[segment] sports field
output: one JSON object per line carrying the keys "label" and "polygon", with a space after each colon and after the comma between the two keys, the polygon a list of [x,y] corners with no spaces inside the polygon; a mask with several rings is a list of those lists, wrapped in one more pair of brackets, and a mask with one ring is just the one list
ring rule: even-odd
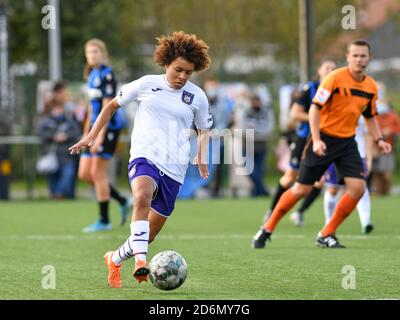
{"label": "sports field", "polygon": [[[133,262],[128,261],[122,268],[124,287],[120,289],[108,289],[103,256],[106,251],[115,248],[124,241],[129,233],[129,226],[119,227],[118,207],[113,203],[111,207],[114,230],[107,232],[88,235],[80,233],[81,228],[92,222],[96,215],[96,204],[88,200],[65,202],[40,201],[0,203],[0,299],[236,299],[400,299],[400,274],[397,269],[400,264],[400,198],[396,196],[372,199],[372,216],[376,229],[368,236],[362,236],[356,211],[338,230],[338,236],[347,249],[322,249],[314,246],[314,239],[323,222],[321,198],[317,201],[307,214],[305,227],[296,228],[286,216],[265,249],[255,250],[250,247],[252,237],[261,221],[262,214],[269,200],[238,199],[183,201],[177,201],[176,210],[155,242],[150,245],[150,258],[161,250],[176,250],[184,256],[189,266],[188,279],[178,290],[167,292],[157,289],[150,283],[136,284],[131,274]],[[55,289],[42,289],[42,279],[46,279],[49,265],[55,269]],[[343,268],[356,272],[349,274],[341,272]]]}

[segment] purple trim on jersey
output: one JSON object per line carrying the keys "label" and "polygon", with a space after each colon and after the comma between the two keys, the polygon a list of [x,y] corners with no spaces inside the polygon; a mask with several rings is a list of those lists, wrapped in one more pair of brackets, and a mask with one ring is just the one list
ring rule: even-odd
{"label": "purple trim on jersey", "polygon": [[180,189],[181,184],[168,176],[160,170],[149,160],[145,158],[136,158],[131,161],[128,166],[128,172],[129,182],[130,184],[134,178],[141,176],[147,176],[154,180],[158,188],[155,190],[151,204],[151,208],[164,217],[170,216],[174,209],[176,199]]}
{"label": "purple trim on jersey", "polygon": [[[329,167],[325,172],[324,174],[325,180],[325,184],[328,186],[333,186],[331,187],[339,186],[341,185],[339,180],[338,182],[338,179],[337,172],[335,167],[333,163],[331,163]],[[367,178],[367,170],[366,159],[362,159],[364,177]]]}

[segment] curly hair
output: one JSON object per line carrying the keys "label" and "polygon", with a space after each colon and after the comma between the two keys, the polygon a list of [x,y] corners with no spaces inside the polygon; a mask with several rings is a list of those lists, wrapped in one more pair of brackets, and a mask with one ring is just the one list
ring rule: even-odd
{"label": "curly hair", "polygon": [[172,63],[176,58],[181,57],[195,65],[194,71],[201,71],[207,69],[211,61],[208,52],[209,46],[202,40],[197,38],[197,36],[193,34],[187,34],[182,31],[172,33],[172,36],[162,36],[157,38],[158,44],[154,52],[154,59],[157,64],[164,67]]}

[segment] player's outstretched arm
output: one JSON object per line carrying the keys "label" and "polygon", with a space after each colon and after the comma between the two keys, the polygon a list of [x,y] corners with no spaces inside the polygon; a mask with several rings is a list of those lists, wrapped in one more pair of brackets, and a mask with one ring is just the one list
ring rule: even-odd
{"label": "player's outstretched arm", "polygon": [[320,112],[318,108],[315,104],[312,104],[309,111],[309,117],[310,129],[312,137],[313,145],[313,152],[320,156],[324,156],[326,153],[326,147],[325,143],[321,140],[320,135]]}
{"label": "player's outstretched arm", "polygon": [[365,118],[365,123],[367,127],[369,133],[372,137],[373,141],[377,143],[379,150],[380,153],[384,154],[388,154],[392,151],[392,147],[390,143],[386,142],[383,138],[383,136],[376,120],[374,116],[370,118]]}
{"label": "player's outstretched arm", "polygon": [[207,179],[209,175],[207,161],[207,155],[209,139],[209,130],[203,130],[199,129],[198,132],[198,152],[196,156],[196,161],[195,161],[198,166],[199,171],[200,175],[203,179]]}
{"label": "player's outstretched arm", "polygon": [[101,130],[108,122],[111,118],[114,113],[120,107],[117,102],[115,97],[108,103],[104,107],[97,118],[92,128],[89,132],[88,135],[72,146],[68,149],[71,154],[76,154],[80,153],[80,149],[84,147],[89,147],[93,146],[98,135]]}

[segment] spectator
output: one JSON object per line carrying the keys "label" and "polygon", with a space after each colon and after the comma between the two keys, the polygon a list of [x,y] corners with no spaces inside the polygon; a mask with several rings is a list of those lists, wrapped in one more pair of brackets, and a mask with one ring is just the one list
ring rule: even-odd
{"label": "spectator", "polygon": [[47,153],[50,149],[54,149],[59,163],[58,170],[55,172],[47,175],[50,194],[53,199],[75,198],[75,191],[77,167],[77,159],[75,155],[69,155],[68,147],[80,137],[81,131],[78,123],[73,116],[65,110],[65,105],[68,99],[66,87],[63,82],[57,82],[53,87],[51,100],[46,103],[44,111],[38,121],[37,128],[37,132],[43,142],[42,149],[43,154]]}
{"label": "spectator", "polygon": [[213,197],[217,197],[221,196],[221,189],[224,178],[224,166],[225,162],[224,160],[225,148],[223,134],[223,130],[231,128],[233,121],[233,102],[220,91],[221,85],[215,80],[207,80],[204,85],[204,88],[208,98],[210,109],[213,119],[213,126],[212,128],[214,133],[211,137],[211,156],[212,162],[209,169],[210,170],[211,182],[209,186],[209,189]]}
{"label": "spectator", "polygon": [[250,107],[245,111],[243,120],[244,130],[249,129],[254,129],[254,139],[246,135],[246,141],[243,145],[244,149],[247,149],[246,144],[253,146],[253,155],[249,154],[246,154],[247,167],[251,168],[248,163],[249,161],[253,161],[253,169],[249,175],[253,183],[253,188],[251,194],[252,197],[261,196],[269,196],[270,193],[264,185],[265,167],[265,163],[267,156],[268,148],[267,143],[274,130],[274,115],[271,107],[263,104],[259,96],[254,94],[250,98]]}
{"label": "spectator", "polygon": [[377,102],[377,107],[378,115],[376,118],[381,131],[385,140],[392,145],[392,152],[388,154],[379,154],[375,149],[374,156],[375,154],[372,167],[372,184],[374,193],[378,195],[387,195],[390,193],[392,176],[395,169],[395,160],[396,152],[395,148],[397,135],[400,134],[400,116],[383,100]]}

